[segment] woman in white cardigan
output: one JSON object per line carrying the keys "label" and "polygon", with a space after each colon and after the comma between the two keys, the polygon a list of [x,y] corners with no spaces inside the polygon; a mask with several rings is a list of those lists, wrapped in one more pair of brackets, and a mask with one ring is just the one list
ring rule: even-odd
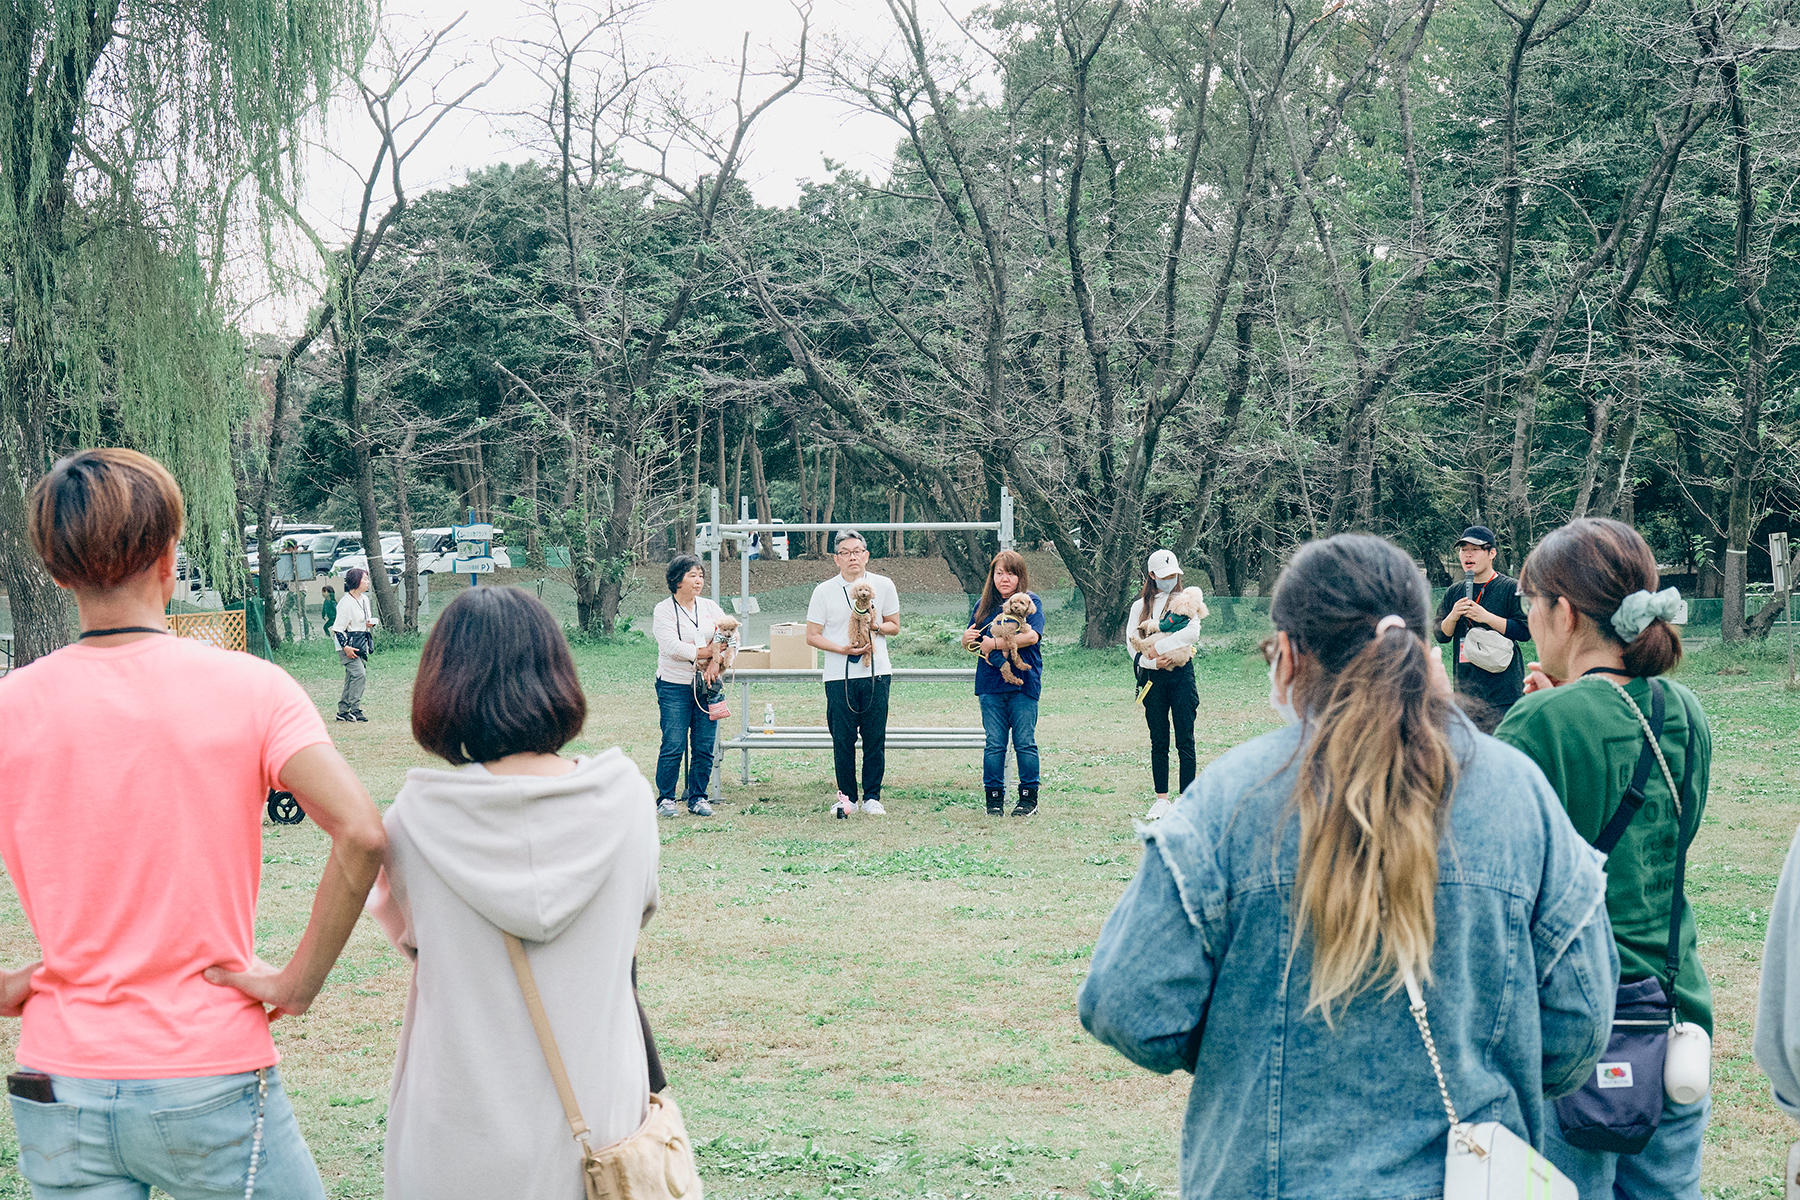
{"label": "woman in white cardigan", "polygon": [[645,1043],[630,975],[638,933],[657,907],[658,842],[647,780],[616,747],[594,758],[562,758],[556,752],[582,728],[586,706],[563,635],[542,603],[516,588],[485,587],[461,593],[442,613],[425,644],[414,692],[412,728],[419,743],[461,770],[414,769],[385,818],[390,851],[368,906],[396,948],[414,961],[387,1116],[384,1168],[387,1200],[581,1200],[580,1158],[507,953],[503,931],[521,939],[595,1149],[631,1136],[646,1118],[650,1091]]}
{"label": "woman in white cardigan", "polygon": [[1141,653],[1130,644],[1138,634],[1140,622],[1147,617],[1160,622],[1170,599],[1184,590],[1199,599],[1199,588],[1185,588],[1177,557],[1171,550],[1159,549],[1148,558],[1142,596],[1133,602],[1126,628],[1126,652],[1131,656],[1150,737],[1153,781],[1156,797],[1146,819],[1156,820],[1169,810],[1169,748],[1172,731],[1179,764],[1179,790],[1184,792],[1198,771],[1193,731],[1198,701],[1191,654],[1180,653],[1196,645],[1200,632],[1200,620],[1192,619],[1181,629],[1162,634],[1147,653]]}

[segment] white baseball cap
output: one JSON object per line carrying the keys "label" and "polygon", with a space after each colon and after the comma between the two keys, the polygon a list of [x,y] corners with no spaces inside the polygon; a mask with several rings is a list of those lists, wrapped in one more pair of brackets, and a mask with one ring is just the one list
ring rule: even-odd
{"label": "white baseball cap", "polygon": [[1182,574],[1177,558],[1171,550],[1159,549],[1150,555],[1147,564],[1148,573],[1153,577],[1161,578]]}

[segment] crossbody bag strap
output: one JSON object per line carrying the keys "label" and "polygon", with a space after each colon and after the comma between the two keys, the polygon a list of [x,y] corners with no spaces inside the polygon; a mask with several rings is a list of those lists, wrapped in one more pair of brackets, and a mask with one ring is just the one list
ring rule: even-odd
{"label": "crossbody bag strap", "polygon": [[1695,744],[1698,722],[1695,713],[1689,708],[1685,699],[1678,697],[1688,724],[1683,781],[1680,792],[1676,796],[1677,842],[1677,860],[1671,909],[1670,928],[1665,966],[1668,975],[1667,998],[1673,1006],[1675,1002],[1675,983],[1680,967],[1680,940],[1687,850],[1698,831],[1698,819],[1691,834],[1685,830],[1685,813],[1692,810],[1690,794],[1695,771]]}
{"label": "crossbody bag strap", "polygon": [[[1604,855],[1611,853],[1646,800],[1645,790],[1651,768],[1661,754],[1656,745],[1664,724],[1666,701],[1661,682],[1653,678],[1648,682],[1651,690],[1652,713],[1645,731],[1645,741],[1638,758],[1633,776],[1621,804],[1593,843],[1594,848]],[[1640,723],[1644,722],[1643,715],[1622,687],[1608,680],[1630,704]]]}
{"label": "crossbody bag strap", "polygon": [[509,957],[568,1122],[575,1138],[586,1146],[589,1130],[579,1110],[577,1100],[567,1074],[522,942],[519,938],[503,931]]}

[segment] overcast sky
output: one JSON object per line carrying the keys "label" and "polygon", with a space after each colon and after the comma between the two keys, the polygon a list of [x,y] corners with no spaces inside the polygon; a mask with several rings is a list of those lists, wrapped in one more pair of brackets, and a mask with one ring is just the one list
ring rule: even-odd
{"label": "overcast sky", "polygon": [[[690,94],[730,92],[745,33],[750,34],[752,67],[771,68],[793,51],[802,24],[790,0],[649,0],[632,24],[632,40],[639,57],[670,61]],[[885,177],[897,135],[894,124],[825,95],[822,81],[815,78],[758,120],[743,176],[760,203],[783,206],[797,199],[801,179],[825,179],[825,156],[877,178]],[[456,79],[472,83],[497,65],[496,45],[542,25],[535,8],[518,0],[491,0],[476,7],[448,0],[389,0],[384,26],[406,43],[467,13],[456,31],[455,53],[469,62]],[[505,117],[451,115],[409,163],[405,178],[409,191],[458,182],[468,169],[525,158]],[[330,144],[347,162],[316,152],[309,162],[307,214],[327,228],[341,226],[354,212],[360,187],[348,163],[365,163],[374,145],[360,110],[344,104],[332,118]],[[818,55],[832,38],[873,51],[893,41],[893,21],[883,0],[813,0],[811,44]],[[537,80],[516,63],[503,65],[500,75],[469,103],[487,113],[522,109],[538,100]],[[941,27],[948,24],[947,10],[966,15],[974,0],[928,0],[922,5]]]}

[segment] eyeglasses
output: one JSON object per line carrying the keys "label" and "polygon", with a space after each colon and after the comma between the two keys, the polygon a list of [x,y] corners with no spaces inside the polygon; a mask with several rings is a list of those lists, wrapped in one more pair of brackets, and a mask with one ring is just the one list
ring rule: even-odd
{"label": "eyeglasses", "polygon": [[867,556],[869,552],[866,547],[856,547],[854,548],[840,549],[834,552],[836,557],[846,557]]}

